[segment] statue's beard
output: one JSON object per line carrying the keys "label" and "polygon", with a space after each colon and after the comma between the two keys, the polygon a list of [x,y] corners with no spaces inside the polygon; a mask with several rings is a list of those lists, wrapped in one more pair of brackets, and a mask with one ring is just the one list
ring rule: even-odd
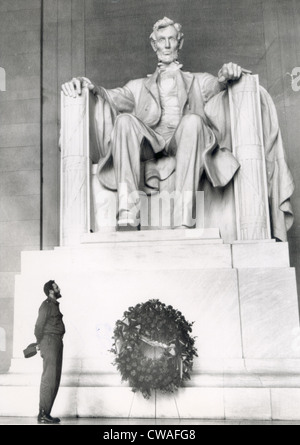
{"label": "statue's beard", "polygon": [[170,54],[163,54],[160,50],[157,54],[158,61],[162,63],[169,64],[178,60],[179,52],[180,51],[175,51]]}

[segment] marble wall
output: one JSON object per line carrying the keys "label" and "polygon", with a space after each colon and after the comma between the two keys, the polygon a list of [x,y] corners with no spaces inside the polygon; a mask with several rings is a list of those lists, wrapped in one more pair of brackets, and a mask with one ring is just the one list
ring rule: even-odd
{"label": "marble wall", "polygon": [[0,327],[2,334],[0,341],[0,373],[8,369],[12,346],[13,304],[15,275],[20,269],[21,250],[38,250],[40,246],[40,135],[41,128],[40,97],[41,68],[40,63],[41,0],[0,0],[0,66],[4,68],[6,73],[6,92],[0,92],[0,254]]}

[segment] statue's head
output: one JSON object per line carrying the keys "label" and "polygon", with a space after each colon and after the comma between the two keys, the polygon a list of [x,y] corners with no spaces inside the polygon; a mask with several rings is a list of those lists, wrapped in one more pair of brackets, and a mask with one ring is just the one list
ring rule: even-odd
{"label": "statue's head", "polygon": [[168,64],[172,63],[178,59],[179,52],[183,45],[183,34],[181,31],[181,25],[177,23],[166,17],[156,22],[154,26],[152,34],[150,35],[151,43],[153,49],[156,53],[159,61]]}

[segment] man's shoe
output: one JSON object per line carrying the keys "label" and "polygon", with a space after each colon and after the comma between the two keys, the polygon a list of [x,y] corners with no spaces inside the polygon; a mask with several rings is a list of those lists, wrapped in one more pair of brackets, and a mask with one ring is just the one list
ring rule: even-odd
{"label": "man's shoe", "polygon": [[60,420],[59,418],[55,418],[51,417],[48,413],[47,415],[43,409],[39,414],[37,419],[38,421],[38,423],[45,424],[56,424],[60,422]]}
{"label": "man's shoe", "polygon": [[61,419],[57,417],[54,417],[54,418],[50,416],[48,416],[52,419],[53,423],[60,423],[61,421]]}

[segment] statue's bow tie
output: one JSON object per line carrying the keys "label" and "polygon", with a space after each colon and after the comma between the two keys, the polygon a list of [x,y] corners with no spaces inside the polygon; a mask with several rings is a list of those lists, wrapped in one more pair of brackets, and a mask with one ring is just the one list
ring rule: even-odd
{"label": "statue's bow tie", "polygon": [[175,73],[182,68],[183,65],[178,62],[174,62],[169,65],[164,65],[164,64],[160,62],[158,65],[159,73],[162,74],[170,74]]}

